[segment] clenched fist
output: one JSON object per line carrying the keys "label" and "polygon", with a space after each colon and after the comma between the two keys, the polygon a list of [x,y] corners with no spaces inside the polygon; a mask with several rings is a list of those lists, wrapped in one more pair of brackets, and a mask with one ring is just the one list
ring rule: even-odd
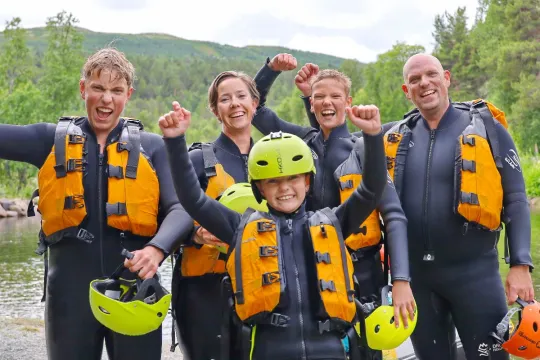
{"label": "clenched fist", "polygon": [[318,74],[319,70],[318,65],[310,63],[306,63],[298,72],[295,78],[295,83],[297,87],[302,93],[305,96],[311,96],[311,86],[310,81],[312,77]]}
{"label": "clenched fist", "polygon": [[358,105],[346,108],[347,114],[352,123],[356,126],[366,134],[371,135],[376,135],[380,133],[382,128],[379,110],[375,105]]}
{"label": "clenched fist", "polygon": [[295,69],[297,66],[297,61],[295,57],[290,54],[286,53],[279,53],[269,62],[268,66],[274,71],[289,71]]}
{"label": "clenched fist", "polygon": [[187,110],[181,107],[177,101],[172,102],[173,110],[166,114],[160,117],[158,123],[164,137],[169,138],[176,137],[184,134],[187,130],[190,124],[191,118],[191,113]]}

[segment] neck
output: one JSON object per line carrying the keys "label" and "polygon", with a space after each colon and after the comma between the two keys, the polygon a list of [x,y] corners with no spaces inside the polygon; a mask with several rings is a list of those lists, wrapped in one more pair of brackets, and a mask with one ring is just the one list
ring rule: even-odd
{"label": "neck", "polygon": [[421,114],[428,124],[430,129],[432,130],[437,128],[442,118],[448,109],[450,105],[449,101],[447,106],[443,108],[433,109],[432,111],[424,112],[421,111]]}
{"label": "neck", "polygon": [[230,138],[234,142],[238,148],[241,154],[248,154],[250,149],[251,143],[251,137],[250,128],[244,130],[239,132],[232,132],[225,128],[222,129],[224,134]]}

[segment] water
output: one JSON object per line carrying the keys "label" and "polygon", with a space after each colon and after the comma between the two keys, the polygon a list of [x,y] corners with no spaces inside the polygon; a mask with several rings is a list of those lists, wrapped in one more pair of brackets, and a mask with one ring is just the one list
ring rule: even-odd
{"label": "water", "polygon": [[[2,264],[2,271],[0,271],[0,317],[19,318],[28,318],[43,319],[44,311],[44,304],[40,302],[43,290],[43,258],[34,254],[37,244],[37,235],[39,228],[39,218],[9,218],[0,220],[0,264]],[[538,243],[540,239],[540,212],[532,215],[532,237],[533,241],[532,252],[533,262],[536,266],[540,266],[540,247]],[[164,286],[169,289],[172,272],[170,261],[166,261],[160,270]],[[535,287],[536,298],[540,298],[540,272],[535,270],[532,274]],[[163,324],[163,337],[169,339],[171,330],[171,318],[168,314]],[[501,272],[504,281],[508,268],[501,259]],[[406,343],[402,346],[410,348],[410,344]]]}
{"label": "water", "polygon": [[[44,305],[41,301],[43,290],[43,257],[36,255],[34,252],[37,247],[37,236],[40,226],[39,216],[34,218],[8,218],[0,219],[0,263],[2,267],[0,274],[0,317],[17,318],[25,318],[44,319]],[[171,263],[167,260],[159,270],[164,287],[170,289],[172,274]],[[172,325],[170,313],[163,322],[163,337],[169,339]]]}

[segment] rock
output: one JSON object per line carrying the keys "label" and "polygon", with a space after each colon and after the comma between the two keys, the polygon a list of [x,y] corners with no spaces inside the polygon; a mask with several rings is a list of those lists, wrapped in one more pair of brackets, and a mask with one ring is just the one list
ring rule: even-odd
{"label": "rock", "polygon": [[0,205],[0,218],[2,218],[7,217],[7,213],[5,209]]}
{"label": "rock", "polygon": [[28,201],[27,201],[20,199],[16,199],[18,200],[14,200],[13,203],[8,210],[12,210],[17,212],[19,216],[27,216],[27,213]]}
{"label": "rock", "polygon": [[13,203],[13,201],[12,200],[4,199],[0,199],[0,204],[4,209],[9,210],[9,208]]}
{"label": "rock", "polygon": [[540,197],[536,197],[531,199],[530,200],[530,205],[531,211],[536,211],[540,212]]}
{"label": "rock", "polygon": [[18,213],[17,211],[9,210],[7,212],[6,210],[7,216],[8,217],[18,217]]}

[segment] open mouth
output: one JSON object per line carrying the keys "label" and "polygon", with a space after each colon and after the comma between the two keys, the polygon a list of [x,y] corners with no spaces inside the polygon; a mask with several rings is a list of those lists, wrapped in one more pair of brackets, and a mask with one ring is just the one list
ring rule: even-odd
{"label": "open mouth", "polygon": [[233,119],[239,118],[245,115],[245,112],[242,111],[231,113],[229,117]]}
{"label": "open mouth", "polygon": [[429,90],[427,91],[422,93],[421,96],[422,97],[427,97],[431,95],[435,94],[435,90]]}
{"label": "open mouth", "polygon": [[282,201],[284,201],[294,198],[294,195],[284,195],[286,196],[281,196],[277,198],[277,200]]}
{"label": "open mouth", "polygon": [[322,111],[321,114],[324,117],[322,118],[328,119],[332,118],[336,113],[336,111],[331,109],[327,109]]}
{"label": "open mouth", "polygon": [[105,120],[111,115],[113,111],[111,109],[100,107],[99,106],[96,110],[98,119],[101,120]]}

